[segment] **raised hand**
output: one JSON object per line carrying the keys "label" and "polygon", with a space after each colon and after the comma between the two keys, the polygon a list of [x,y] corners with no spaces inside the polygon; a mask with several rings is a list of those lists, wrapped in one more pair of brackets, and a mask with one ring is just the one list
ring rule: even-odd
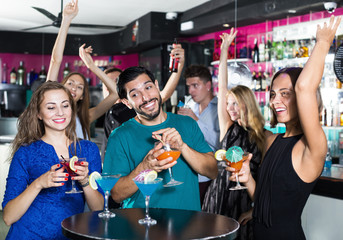
{"label": "raised hand", "polygon": [[335,21],[335,17],[332,15],[328,24],[325,22],[322,28],[318,23],[317,28],[316,39],[317,43],[323,41],[330,44],[330,46],[335,36],[336,31],[341,21],[341,17],[336,18],[336,23]]}
{"label": "raised hand", "polygon": [[88,68],[90,68],[91,65],[95,63],[94,62],[93,59],[91,55],[92,51],[93,51],[92,46],[90,46],[86,48],[85,49],[86,44],[83,44],[79,49],[79,55],[82,60],[87,67]]}
{"label": "raised hand", "polygon": [[219,37],[222,39],[221,50],[225,49],[226,50],[227,50],[236,36],[238,31],[233,28],[231,28],[230,34],[226,33],[224,33]]}
{"label": "raised hand", "polygon": [[63,12],[63,19],[65,19],[72,20],[78,13],[78,0],[73,0],[65,6]]}
{"label": "raised hand", "polygon": [[170,55],[173,58],[179,58],[179,64],[183,66],[185,61],[185,57],[184,50],[181,45],[182,44],[175,44],[174,42],[173,46],[173,50],[172,48]]}

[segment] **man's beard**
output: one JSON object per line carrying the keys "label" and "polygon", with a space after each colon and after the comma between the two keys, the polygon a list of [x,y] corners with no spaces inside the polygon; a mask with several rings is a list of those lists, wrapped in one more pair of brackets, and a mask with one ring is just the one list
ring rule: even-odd
{"label": "man's beard", "polygon": [[[146,119],[148,120],[152,120],[156,118],[160,113],[162,105],[161,97],[159,95],[159,99],[157,98],[155,98],[151,99],[147,102],[142,103],[138,108],[134,108],[134,109],[136,112],[138,114],[142,116]],[[158,104],[158,108],[155,112],[147,113],[140,109],[145,105],[148,104],[153,101],[154,101],[157,100]]]}

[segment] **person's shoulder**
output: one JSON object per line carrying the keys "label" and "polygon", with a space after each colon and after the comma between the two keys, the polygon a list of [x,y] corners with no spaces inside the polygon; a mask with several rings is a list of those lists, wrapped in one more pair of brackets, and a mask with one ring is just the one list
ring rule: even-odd
{"label": "person's shoulder", "polygon": [[196,124],[196,121],[192,118],[188,116],[184,115],[180,115],[168,112],[168,117],[170,117],[170,120],[173,121],[178,121],[191,122],[195,122]]}
{"label": "person's shoulder", "polygon": [[135,122],[134,118],[132,118],[130,119],[119,126],[113,130],[109,136],[109,138],[112,138],[117,135],[124,134],[129,132],[134,131],[134,129],[138,127],[138,126]]}
{"label": "person's shoulder", "polygon": [[83,147],[92,147],[97,146],[96,143],[93,142],[89,140],[84,139],[80,139],[79,142],[82,148]]}

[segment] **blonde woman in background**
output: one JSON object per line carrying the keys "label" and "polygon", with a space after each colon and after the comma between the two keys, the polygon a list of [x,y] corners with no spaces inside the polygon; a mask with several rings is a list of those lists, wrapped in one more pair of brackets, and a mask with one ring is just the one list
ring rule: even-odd
{"label": "blonde woman in background", "polygon": [[[224,33],[220,36],[222,40],[218,80],[218,114],[219,120],[221,148],[226,150],[233,146],[240,146],[245,152],[253,153],[253,157],[250,162],[251,169],[254,177],[262,158],[262,154],[265,143],[266,134],[272,134],[268,131],[265,131],[264,126],[265,121],[262,115],[254,94],[250,88],[240,85],[234,87],[229,90],[227,88],[228,84],[227,67],[228,48],[236,36],[237,32],[232,29],[230,33]],[[213,180],[206,193],[202,210],[207,212],[219,214],[234,218],[241,223],[238,239],[253,239],[252,232],[251,218],[252,201],[245,190],[237,191],[228,190],[237,184],[228,180],[231,173],[224,169],[228,166],[222,161],[218,163],[218,174],[217,179]]]}

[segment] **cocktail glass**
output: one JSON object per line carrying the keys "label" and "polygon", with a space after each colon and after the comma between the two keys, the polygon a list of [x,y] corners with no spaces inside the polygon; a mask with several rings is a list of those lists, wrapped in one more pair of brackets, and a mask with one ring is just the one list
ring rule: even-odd
{"label": "cocktail glass", "polygon": [[145,217],[146,218],[138,220],[139,224],[153,225],[157,223],[157,221],[153,219],[149,216],[149,204],[150,198],[151,196],[162,183],[163,178],[156,178],[155,180],[147,183],[144,183],[144,181],[138,181],[133,179],[133,180],[139,189],[145,197],[145,203],[146,209],[145,213]]}
{"label": "cocktail glass", "polygon": [[[59,160],[62,166],[66,169],[69,174],[69,175],[71,178],[77,176],[77,175],[74,171],[70,169],[70,159],[72,158],[60,158]],[[83,192],[82,190],[78,190],[75,186],[75,180],[71,180],[72,182],[72,189],[70,191],[66,191],[65,193],[70,194],[78,193],[82,193]],[[78,162],[77,160],[74,164],[76,166],[80,166],[81,164],[81,162],[85,162],[86,160],[86,158],[78,158]]]}
{"label": "cocktail glass", "polygon": [[109,211],[108,206],[108,200],[110,193],[111,189],[112,189],[119,179],[121,175],[120,174],[112,175],[105,174],[101,174],[101,175],[102,176],[97,179],[95,179],[96,181],[105,193],[104,200],[104,211],[99,213],[98,216],[101,218],[111,218],[115,217],[115,213]]}
{"label": "cocktail glass", "polygon": [[241,160],[237,162],[231,162],[226,159],[225,160],[229,162],[230,166],[230,167],[235,168],[236,182],[236,186],[229,188],[229,190],[240,190],[247,189],[247,187],[243,186],[239,183],[238,176],[238,174],[242,167],[243,163],[247,158],[249,154],[250,153],[244,153]]}
{"label": "cocktail glass", "polygon": [[[177,142],[171,143],[173,144],[165,143],[155,142],[155,146],[159,145],[157,144],[162,144],[162,149],[166,150],[156,158],[160,161],[172,156],[172,160],[169,162],[171,163],[175,161],[180,157],[181,153],[180,149],[179,151],[179,146]],[[177,181],[174,179],[173,175],[172,168],[168,168],[169,173],[170,177],[170,181],[166,184],[165,183],[164,187],[169,187],[178,185],[183,184],[183,182]]]}

